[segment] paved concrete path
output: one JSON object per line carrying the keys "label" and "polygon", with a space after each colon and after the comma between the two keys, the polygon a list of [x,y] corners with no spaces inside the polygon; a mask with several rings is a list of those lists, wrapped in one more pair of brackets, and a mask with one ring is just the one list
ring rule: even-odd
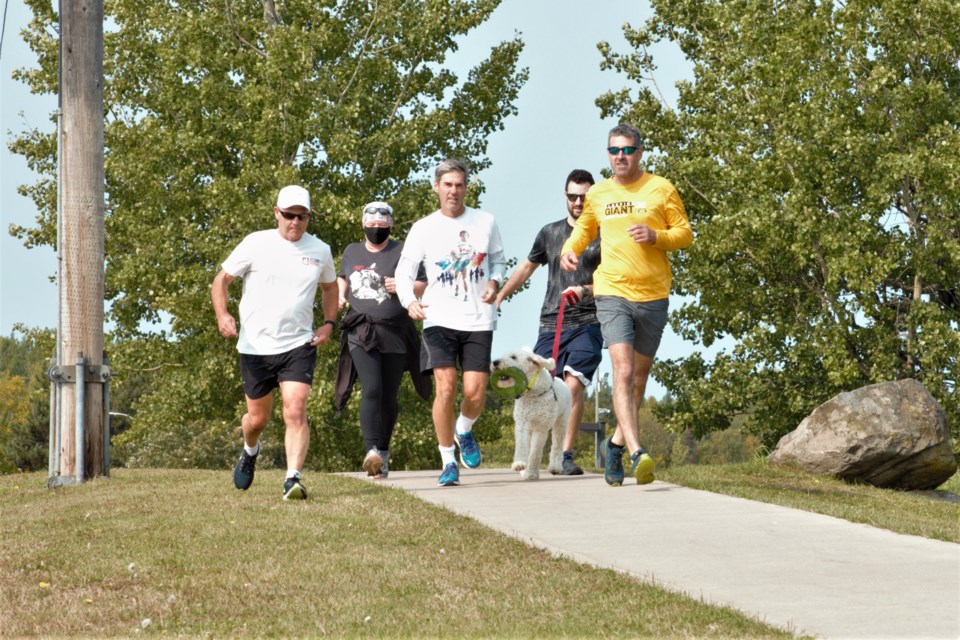
{"label": "paved concrete path", "polygon": [[[813,513],[656,482],[646,486],[608,487],[599,474],[574,477],[542,477],[538,482],[523,482],[509,469],[462,470],[460,487],[437,487],[438,471],[392,472],[385,485],[394,486],[536,546],[581,562],[628,573],[642,580],[716,604],[728,605],[773,625],[827,639],[857,638],[960,639],[960,545],[900,534]],[[365,478],[365,474],[345,474]]]}

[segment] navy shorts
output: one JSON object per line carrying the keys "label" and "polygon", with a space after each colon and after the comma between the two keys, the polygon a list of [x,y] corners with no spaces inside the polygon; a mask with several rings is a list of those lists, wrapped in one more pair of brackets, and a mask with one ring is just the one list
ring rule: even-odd
{"label": "navy shorts", "polygon": [[[589,385],[595,372],[601,363],[603,341],[600,324],[592,323],[584,326],[563,330],[561,334],[556,366],[556,371],[564,374],[569,372],[577,377],[585,387]],[[533,352],[545,358],[549,358],[553,356],[554,331],[540,333]]]}
{"label": "navy shorts", "polygon": [[634,302],[615,296],[598,296],[596,299],[597,317],[601,325],[603,337],[607,345],[626,343],[631,344],[637,353],[652,358],[656,355],[668,317],[669,299],[664,299],[645,302]]}
{"label": "navy shorts", "polygon": [[316,347],[308,344],[280,354],[268,355],[240,354],[239,358],[244,391],[247,397],[255,400],[268,394],[283,381],[302,382],[312,386],[313,374],[316,364]]}
{"label": "navy shorts", "polygon": [[424,329],[421,351],[421,371],[425,373],[441,367],[457,366],[458,362],[462,371],[476,371],[490,373],[493,331],[461,331],[438,326],[434,326]]}

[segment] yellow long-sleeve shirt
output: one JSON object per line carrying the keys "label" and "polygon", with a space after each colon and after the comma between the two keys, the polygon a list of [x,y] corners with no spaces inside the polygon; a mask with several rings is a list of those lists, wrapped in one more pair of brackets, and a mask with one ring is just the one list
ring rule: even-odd
{"label": "yellow long-sleeve shirt", "polygon": [[[601,231],[601,263],[594,274],[594,295],[611,295],[637,302],[643,302],[668,298],[671,284],[671,271],[666,251],[686,248],[692,241],[692,231],[681,200],[674,186],[667,179],[644,172],[640,178],[630,184],[622,185],[610,178],[593,186],[587,193],[583,211],[571,235],[562,248],[562,253],[573,250],[578,256]],[[637,244],[627,232],[627,228],[635,224],[645,224],[657,232],[656,244]]]}

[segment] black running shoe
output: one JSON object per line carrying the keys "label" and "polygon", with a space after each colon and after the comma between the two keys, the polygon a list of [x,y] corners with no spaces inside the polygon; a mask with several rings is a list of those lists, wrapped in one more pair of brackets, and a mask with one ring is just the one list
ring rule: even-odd
{"label": "black running shoe", "polygon": [[604,477],[608,485],[617,487],[621,486],[624,480],[624,471],[622,463],[623,447],[614,445],[611,440],[612,437],[608,437],[604,442],[605,454]]}
{"label": "black running shoe", "polygon": [[564,455],[562,462],[562,467],[560,475],[571,476],[583,475],[583,469],[575,463],[572,455],[570,456]]}
{"label": "black running shoe", "polygon": [[307,492],[299,477],[295,477],[291,478],[286,478],[283,489],[284,491],[283,500],[305,500],[307,497]]}
{"label": "black running shoe", "polygon": [[251,485],[254,479],[256,461],[259,453],[252,455],[247,454],[245,450],[243,450],[240,458],[234,467],[233,478],[236,488],[242,490],[248,489]]}

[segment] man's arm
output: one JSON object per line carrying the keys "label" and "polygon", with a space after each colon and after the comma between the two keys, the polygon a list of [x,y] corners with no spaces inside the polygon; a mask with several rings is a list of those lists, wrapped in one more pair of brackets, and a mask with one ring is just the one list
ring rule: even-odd
{"label": "man's arm", "polygon": [[667,229],[658,233],[654,243],[656,247],[667,251],[687,248],[692,242],[692,229],[683,204],[676,190],[673,189],[667,199],[666,207]]}
{"label": "man's arm", "polygon": [[504,300],[511,295],[527,281],[539,266],[538,264],[533,262],[528,259],[525,259],[515,270],[497,294],[496,303],[498,310]]}
{"label": "man's arm", "polygon": [[221,269],[214,279],[211,288],[211,298],[217,321],[218,329],[222,336],[228,338],[233,338],[238,336],[237,326],[235,318],[230,314],[227,308],[228,292],[229,286],[235,278],[225,271]]}
{"label": "man's arm", "polygon": [[396,294],[401,304],[404,308],[409,308],[410,304],[416,301],[419,296],[415,293],[414,285],[419,262],[406,255],[402,254],[395,271],[395,277]]}
{"label": "man's arm", "polygon": [[314,332],[314,337],[310,344],[316,346],[327,342],[333,334],[334,326],[331,322],[336,323],[338,308],[339,288],[336,280],[329,282],[320,284],[321,292],[321,307],[323,311],[323,322]]}
{"label": "man's arm", "polygon": [[488,247],[488,263],[490,270],[490,277],[481,295],[481,301],[485,303],[492,304],[496,302],[497,293],[505,279],[506,263],[502,241],[498,226],[494,223]]}

